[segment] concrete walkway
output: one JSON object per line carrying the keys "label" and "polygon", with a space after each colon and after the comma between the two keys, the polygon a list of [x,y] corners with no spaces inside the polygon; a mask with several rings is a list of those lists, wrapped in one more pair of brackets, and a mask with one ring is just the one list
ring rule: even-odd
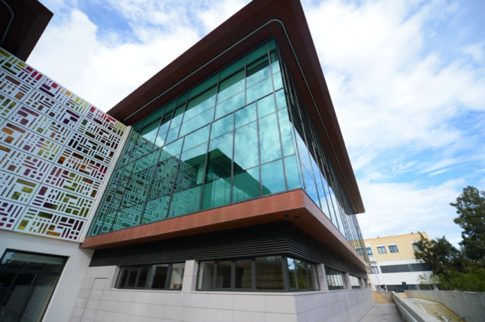
{"label": "concrete walkway", "polygon": [[360,322],[402,322],[403,320],[397,308],[396,304],[392,303],[393,304],[376,303],[374,307],[368,312]]}

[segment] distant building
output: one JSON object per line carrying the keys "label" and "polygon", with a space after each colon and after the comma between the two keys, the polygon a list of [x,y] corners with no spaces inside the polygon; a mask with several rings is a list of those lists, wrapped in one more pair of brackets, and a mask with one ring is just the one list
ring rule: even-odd
{"label": "distant building", "polygon": [[[371,263],[372,273],[369,275],[371,283],[374,288],[383,287],[389,291],[404,292],[403,282],[405,282],[409,290],[419,289],[419,284],[418,280],[419,276],[424,274],[431,275],[431,269],[421,260],[417,260],[414,255],[415,248],[414,243],[420,239],[419,233],[413,233],[409,234],[373,238],[364,240],[367,254]],[[357,253],[364,254],[364,249],[357,249]],[[426,232],[421,233],[425,238],[429,238]]]}

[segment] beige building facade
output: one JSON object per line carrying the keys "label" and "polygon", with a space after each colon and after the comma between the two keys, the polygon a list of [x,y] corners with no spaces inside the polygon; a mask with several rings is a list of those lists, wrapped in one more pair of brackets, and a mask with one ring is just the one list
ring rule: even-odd
{"label": "beige building facade", "polygon": [[[415,258],[414,253],[416,249],[414,243],[420,240],[420,233],[414,233],[366,239],[364,241],[366,249],[357,249],[359,253],[367,252],[371,265],[372,272],[369,276],[373,289],[383,288],[390,291],[404,292],[404,282],[410,290],[420,289],[418,280],[420,275],[431,275],[431,268],[427,267],[423,261]],[[426,232],[421,233],[426,239],[430,239]]]}

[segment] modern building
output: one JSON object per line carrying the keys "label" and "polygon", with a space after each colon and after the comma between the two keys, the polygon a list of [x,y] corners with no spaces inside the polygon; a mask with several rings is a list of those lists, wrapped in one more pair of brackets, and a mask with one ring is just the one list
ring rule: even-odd
{"label": "modern building", "polygon": [[[414,253],[417,249],[414,243],[420,240],[420,233],[413,233],[409,234],[373,238],[364,240],[366,250],[357,248],[357,252],[362,253],[366,252],[371,264],[372,273],[369,275],[372,286],[376,289],[383,288],[389,291],[404,292],[404,288],[403,284],[404,282],[409,290],[413,290],[420,289],[419,280],[420,275],[427,276],[431,275],[431,269],[421,260],[415,258]],[[427,232],[422,232],[423,237],[429,239]]]}
{"label": "modern building", "polygon": [[24,62],[53,14],[35,0],[4,1],[0,2],[4,36],[0,50],[0,253],[0,321],[198,321],[358,321],[375,302],[366,276],[370,267],[366,254],[357,254],[364,246],[356,214],[365,210],[302,7],[298,0],[255,0],[239,11],[105,114]]}

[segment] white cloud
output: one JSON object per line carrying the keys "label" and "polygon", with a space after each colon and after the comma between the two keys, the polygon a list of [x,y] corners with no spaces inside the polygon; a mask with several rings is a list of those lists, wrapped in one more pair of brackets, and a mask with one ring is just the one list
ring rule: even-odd
{"label": "white cloud", "polygon": [[379,183],[359,182],[366,209],[366,213],[357,216],[365,238],[403,234],[420,231],[426,231],[430,237],[435,238],[446,235],[447,239],[456,244],[461,240],[459,226],[453,223],[453,219],[457,217],[455,210],[449,203],[454,201],[466,184],[465,180],[451,180],[441,185],[428,188],[421,188],[418,184],[406,183]]}

